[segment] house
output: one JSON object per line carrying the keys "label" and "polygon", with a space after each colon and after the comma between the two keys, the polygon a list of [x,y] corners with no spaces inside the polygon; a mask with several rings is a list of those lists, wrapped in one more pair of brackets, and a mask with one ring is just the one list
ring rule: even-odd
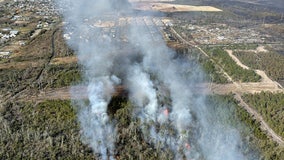
{"label": "house", "polygon": [[16,35],[20,32],[16,30],[15,30],[11,30],[10,33],[10,35]]}
{"label": "house", "polygon": [[17,43],[21,46],[27,45],[26,44],[26,42],[24,41],[20,41]]}
{"label": "house", "polygon": [[20,20],[16,21],[15,20],[14,25],[17,26],[21,27],[25,27],[30,23],[27,21],[18,21]]}
{"label": "house", "polygon": [[3,34],[9,34],[9,32],[13,29],[9,28],[3,28],[2,31]]}
{"label": "house", "polygon": [[0,51],[0,58],[9,58],[9,57],[11,54],[11,52],[5,51]]}
{"label": "house", "polygon": [[10,32],[9,37],[12,38],[16,37],[16,35],[17,35],[19,31],[13,30],[11,31]]}
{"label": "house", "polygon": [[11,37],[9,35],[5,34],[3,36],[2,34],[2,39],[9,39]]}

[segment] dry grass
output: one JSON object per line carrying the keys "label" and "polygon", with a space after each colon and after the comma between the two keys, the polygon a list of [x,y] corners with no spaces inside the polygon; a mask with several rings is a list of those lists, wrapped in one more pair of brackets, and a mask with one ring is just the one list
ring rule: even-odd
{"label": "dry grass", "polygon": [[39,60],[35,61],[30,61],[16,62],[4,63],[0,63],[0,69],[12,69],[10,68],[17,69],[25,69],[29,67],[38,67],[42,65],[43,63],[44,65],[44,60]]}
{"label": "dry grass", "polygon": [[169,12],[187,12],[194,11],[211,12],[218,12],[223,11],[219,9],[211,6],[197,6],[185,5],[181,5],[165,3],[147,3],[139,2],[141,3],[136,3],[134,4],[134,8],[140,10],[150,10],[154,11]]}

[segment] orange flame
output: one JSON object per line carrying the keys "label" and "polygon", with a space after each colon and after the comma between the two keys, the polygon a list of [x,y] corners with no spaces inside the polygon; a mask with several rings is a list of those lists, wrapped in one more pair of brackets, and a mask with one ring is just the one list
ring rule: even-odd
{"label": "orange flame", "polygon": [[164,115],[167,116],[169,115],[169,113],[168,109],[165,109],[163,112]]}
{"label": "orange flame", "polygon": [[188,150],[190,150],[191,147],[189,143],[186,143],[185,146],[187,149]]}

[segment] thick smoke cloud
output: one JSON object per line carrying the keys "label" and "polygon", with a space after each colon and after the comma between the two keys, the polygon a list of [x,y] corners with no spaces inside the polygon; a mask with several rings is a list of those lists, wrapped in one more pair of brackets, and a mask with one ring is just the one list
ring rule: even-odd
{"label": "thick smoke cloud", "polygon": [[[144,15],[131,11],[131,5],[125,0],[116,1],[112,0],[58,0],[58,4],[63,10],[63,16],[67,23],[65,32],[72,36],[68,43],[77,53],[79,63],[83,65],[85,84],[87,88],[89,103],[77,102],[79,119],[83,135],[83,140],[93,148],[94,153],[99,154],[104,159],[114,159],[115,141],[116,130],[107,113],[107,107],[116,86],[123,84],[129,91],[129,99],[136,106],[133,115],[140,119],[143,125],[141,127],[145,139],[159,147],[169,147],[175,154],[175,158],[180,159],[184,156],[188,159],[205,159],[214,160],[223,159],[237,160],[245,158],[237,147],[240,143],[238,132],[232,128],[222,126],[206,104],[203,96],[195,93],[194,84],[202,80],[202,70],[194,63],[185,58],[181,58],[163,42],[163,38],[155,24],[159,19]],[[128,18],[124,27],[118,28],[116,24],[102,24],[106,21],[116,21],[124,16]],[[110,25],[106,28],[115,29],[115,33],[105,31],[103,25]],[[121,40],[119,36],[126,36],[127,42]],[[174,133],[168,132],[169,128],[173,129]]]}

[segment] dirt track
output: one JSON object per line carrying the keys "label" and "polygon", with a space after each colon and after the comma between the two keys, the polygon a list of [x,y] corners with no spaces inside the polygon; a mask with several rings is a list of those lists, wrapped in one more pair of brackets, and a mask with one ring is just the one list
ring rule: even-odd
{"label": "dirt track", "polygon": [[249,67],[241,63],[239,59],[235,56],[233,55],[233,51],[231,50],[226,50],[226,51],[229,55],[237,64],[238,65],[244,69],[247,69],[248,71]]}

